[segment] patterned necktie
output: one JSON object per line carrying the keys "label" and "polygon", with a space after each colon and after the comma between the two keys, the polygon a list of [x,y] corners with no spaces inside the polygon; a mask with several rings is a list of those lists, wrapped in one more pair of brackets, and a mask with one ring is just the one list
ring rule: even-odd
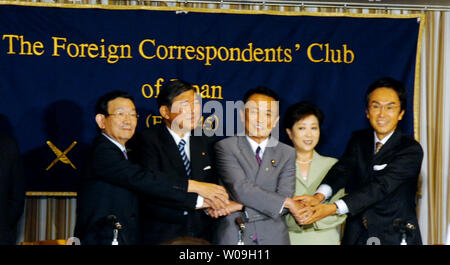
{"label": "patterned necktie", "polygon": [[380,142],[376,142],[376,147],[375,154],[377,154],[382,147],[384,145]]}
{"label": "patterned necktie", "polygon": [[256,158],[259,166],[261,164],[262,160],[260,156],[261,147],[260,149],[259,145],[256,150]]}
{"label": "patterned necktie", "polygon": [[190,162],[185,152],[185,145],[186,143],[184,139],[182,139],[178,145],[178,149],[182,158],[184,166],[185,166],[186,173],[189,179],[191,178],[191,171]]}

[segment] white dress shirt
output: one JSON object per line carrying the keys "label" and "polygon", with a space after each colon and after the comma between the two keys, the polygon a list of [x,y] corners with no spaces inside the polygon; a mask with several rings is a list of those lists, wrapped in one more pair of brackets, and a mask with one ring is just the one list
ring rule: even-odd
{"label": "white dress shirt", "polygon": [[[316,192],[316,193],[320,193],[324,195],[326,200],[331,197],[333,193],[332,189],[329,185],[325,184],[321,184],[323,185],[320,185]],[[341,199],[335,202],[335,203],[337,207],[337,212],[335,212],[339,215],[347,214],[349,211],[348,207],[345,202]],[[374,142],[373,151],[375,154],[376,147],[376,143],[380,141],[383,145],[387,142],[394,132],[394,131],[388,135],[381,140],[379,140],[375,132],[374,133]]]}
{"label": "white dress shirt", "polygon": [[183,138],[182,138],[176,133],[168,127],[167,128],[169,132],[173,138],[177,146],[178,146],[181,141],[181,140],[185,140],[185,147],[184,145],[185,153],[190,161],[190,139],[191,133],[190,131],[184,134]]}
{"label": "white dress shirt", "polygon": [[258,144],[257,142],[250,138],[251,137],[246,136],[247,139],[251,146],[252,150],[256,158],[256,151],[258,147],[260,147],[260,151],[259,155],[261,159],[262,160],[264,152],[266,148],[269,138],[265,139],[265,140]]}

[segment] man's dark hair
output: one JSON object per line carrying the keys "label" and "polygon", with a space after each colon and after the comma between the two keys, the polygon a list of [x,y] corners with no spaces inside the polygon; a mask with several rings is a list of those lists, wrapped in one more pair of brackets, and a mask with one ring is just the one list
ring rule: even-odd
{"label": "man's dark hair", "polygon": [[183,80],[179,79],[175,79],[164,83],[163,84],[160,89],[160,91],[157,100],[158,107],[165,106],[171,107],[174,98],[183,93],[190,90],[194,90],[195,93],[195,88],[189,83]]}
{"label": "man's dark hair", "polygon": [[397,94],[399,98],[401,105],[401,110],[399,111],[405,110],[407,105],[407,92],[405,87],[403,83],[394,79],[389,77],[385,77],[378,80],[371,84],[367,90],[365,95],[366,99],[366,106],[368,109],[369,103],[369,99],[370,95],[374,90],[378,88],[385,87],[393,89]]}
{"label": "man's dark hair", "polygon": [[132,96],[128,93],[123,91],[115,90],[105,94],[99,98],[95,106],[95,114],[102,114],[106,116],[108,116],[108,103],[113,100],[117,98],[123,98],[130,99],[133,103],[134,105],[134,100]]}
{"label": "man's dark hair", "polygon": [[248,99],[253,95],[256,94],[260,94],[268,96],[274,99],[279,102],[280,100],[280,98],[276,92],[266,87],[262,86],[258,86],[258,87],[248,90],[245,94],[243,100],[244,104],[247,103]]}
{"label": "man's dark hair", "polygon": [[310,115],[314,115],[318,120],[319,124],[319,126],[323,124],[324,119],[324,115],[322,111],[322,110],[312,103],[305,101],[301,101],[290,106],[286,111],[283,122],[285,129],[292,129],[293,125],[298,121]]}

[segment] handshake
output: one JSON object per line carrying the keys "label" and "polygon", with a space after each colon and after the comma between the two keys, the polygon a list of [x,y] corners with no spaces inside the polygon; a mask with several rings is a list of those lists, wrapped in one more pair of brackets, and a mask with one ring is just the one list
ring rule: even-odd
{"label": "handshake", "polygon": [[228,191],[222,186],[211,183],[201,182],[193,180],[189,180],[188,188],[188,192],[196,193],[204,198],[204,201],[202,206],[197,209],[204,209],[211,217],[216,218],[229,215],[234,212],[242,210],[243,205],[233,201],[229,200]]}
{"label": "handshake", "polygon": [[[188,192],[194,192],[202,196],[204,200],[202,207],[211,217],[216,218],[229,215],[234,212],[243,210],[243,205],[237,202],[231,201],[225,188],[219,185],[191,180],[189,180]],[[328,216],[336,214],[337,208],[336,204],[322,204],[325,195],[317,193],[313,196],[307,195],[299,196],[295,196],[292,198],[285,198],[284,207],[288,209],[299,225],[306,225],[311,224]]]}
{"label": "handshake", "polygon": [[[299,225],[306,225],[311,224],[330,215],[335,215],[337,208],[335,204],[323,204],[319,203],[325,198],[322,194],[318,193],[313,196],[307,195],[299,196],[295,196],[292,198],[286,198],[284,205],[284,207],[288,209],[295,219]],[[206,210],[211,217],[216,218],[228,215],[234,212],[242,210],[243,206],[242,204],[233,201],[229,201],[229,202],[225,207],[217,209],[210,207],[206,208]]]}
{"label": "handshake", "polygon": [[299,196],[295,196],[292,198],[287,198],[285,202],[285,208],[289,209],[290,213],[292,214],[296,221],[300,225],[306,225],[311,224],[328,216],[336,214],[337,208],[336,204],[322,204],[323,198],[324,200],[324,195],[320,193],[317,193],[313,196],[307,195]]}
{"label": "handshake", "polygon": [[230,203],[228,193],[224,187],[222,186],[211,183],[197,181],[193,180],[188,180],[188,192],[192,193],[196,193],[203,197],[204,201],[202,206],[197,209],[212,209],[217,210],[226,208]]}

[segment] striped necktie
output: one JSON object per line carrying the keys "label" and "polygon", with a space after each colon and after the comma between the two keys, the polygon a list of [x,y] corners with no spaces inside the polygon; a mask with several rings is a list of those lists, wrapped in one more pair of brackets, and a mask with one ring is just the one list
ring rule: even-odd
{"label": "striped necktie", "polygon": [[189,179],[191,178],[191,171],[190,162],[186,154],[185,149],[185,145],[186,143],[184,139],[182,139],[178,145],[178,149],[182,158],[184,166],[185,166],[186,173]]}

